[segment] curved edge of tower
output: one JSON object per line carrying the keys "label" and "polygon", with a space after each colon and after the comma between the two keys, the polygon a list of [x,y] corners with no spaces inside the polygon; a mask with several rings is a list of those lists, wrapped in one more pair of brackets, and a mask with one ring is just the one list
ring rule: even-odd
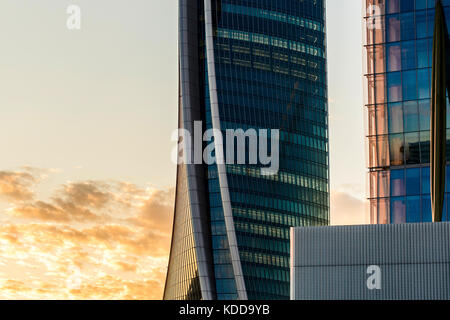
{"label": "curved edge of tower", "polygon": [[[202,165],[188,164],[180,164],[177,168],[177,181],[172,239],[169,262],[164,292],[163,300],[214,300],[216,295],[210,238],[206,181],[205,172]],[[201,110],[199,74],[198,2],[190,0],[179,0],[179,127],[194,133],[194,121],[202,121]],[[189,146],[192,150],[193,155],[193,146]]]}

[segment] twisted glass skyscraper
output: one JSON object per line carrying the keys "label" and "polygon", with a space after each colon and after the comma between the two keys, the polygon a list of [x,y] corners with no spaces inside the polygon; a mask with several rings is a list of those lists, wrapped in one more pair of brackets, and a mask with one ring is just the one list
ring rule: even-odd
{"label": "twisted glass skyscraper", "polygon": [[329,220],[328,121],[327,98],[325,12],[325,0],[179,0],[179,64],[180,72],[179,127],[194,133],[194,121],[202,121],[205,129],[279,129],[279,172],[273,175],[261,175],[260,165],[204,164],[182,164],[178,165],[176,200],[172,245],[164,295],[164,299],[289,299],[289,228],[293,226],[310,226],[327,225]]}
{"label": "twisted glass skyscraper", "polygon": [[[367,16],[367,39],[366,43],[367,63],[367,95],[369,158],[370,205],[371,223],[380,224],[415,222],[432,222],[430,191],[430,104],[431,70],[435,9],[435,0],[366,0]],[[450,193],[450,169],[447,165],[446,193],[443,216],[443,220],[449,220],[448,198]],[[450,159],[450,115],[447,115],[447,160]],[[442,0],[448,25],[450,27],[450,0]]]}

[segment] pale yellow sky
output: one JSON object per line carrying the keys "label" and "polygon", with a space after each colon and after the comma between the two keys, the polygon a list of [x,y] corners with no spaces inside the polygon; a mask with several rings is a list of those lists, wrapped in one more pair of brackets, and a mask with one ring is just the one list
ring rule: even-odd
{"label": "pale yellow sky", "polygon": [[[0,297],[123,298],[144,298],[150,290],[157,299],[160,294],[165,271],[167,249],[169,243],[175,179],[175,168],[170,159],[173,146],[171,135],[177,124],[177,0],[38,0],[1,0],[0,5],[0,36],[2,43],[0,82],[1,91],[0,166]],[[362,83],[361,0],[328,0],[328,67],[329,71],[331,198],[332,223],[364,223],[365,174]],[[69,31],[66,26],[66,7],[74,3],[81,7],[82,21],[81,30]]]}

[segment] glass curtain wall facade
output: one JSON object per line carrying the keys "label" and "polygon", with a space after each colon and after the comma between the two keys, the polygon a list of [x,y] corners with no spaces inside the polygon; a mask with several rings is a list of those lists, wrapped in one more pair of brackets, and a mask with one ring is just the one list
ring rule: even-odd
{"label": "glass curtain wall facade", "polygon": [[[189,285],[200,279],[199,291],[202,299],[209,299],[201,294],[206,291],[211,299],[289,299],[289,231],[291,226],[320,226],[329,224],[328,124],[325,5],[325,0],[208,0],[188,1],[180,0],[180,21],[181,93],[180,114],[186,115],[196,108],[195,116],[189,115],[190,121],[182,121],[181,126],[192,126],[192,120],[201,119],[205,129],[220,129],[225,137],[226,129],[270,129],[279,129],[280,163],[278,174],[261,176],[261,165],[197,165],[198,174],[184,177],[205,189],[205,203],[201,204],[200,215],[203,225],[192,231],[194,248],[199,234],[204,234],[201,254],[207,276],[203,278],[202,266],[190,264],[188,272],[182,261],[173,259],[184,250],[177,246],[177,234],[181,228],[177,226],[178,216],[187,214],[176,209],[173,241],[165,292],[165,299],[189,299]],[[195,107],[186,108],[186,98],[183,93],[183,86],[189,87],[191,96],[195,97]],[[188,45],[184,46],[184,35],[191,34]],[[184,59],[186,51],[190,51],[190,59]],[[195,85],[189,84],[184,79],[194,81]],[[203,289],[202,278],[207,288]]]}
{"label": "glass curtain wall facade", "polygon": [[[366,8],[366,44],[365,49],[367,60],[366,78],[367,82],[366,105],[368,117],[369,181],[370,215],[372,224],[389,224],[415,222],[432,222],[430,195],[430,111],[431,71],[435,10],[435,0],[364,0]],[[443,220],[449,220],[448,198],[450,190],[450,171],[447,166],[445,205]],[[450,0],[442,0],[448,25],[450,25]],[[450,131],[447,129],[447,159],[450,159]],[[450,129],[450,120],[446,126]]]}

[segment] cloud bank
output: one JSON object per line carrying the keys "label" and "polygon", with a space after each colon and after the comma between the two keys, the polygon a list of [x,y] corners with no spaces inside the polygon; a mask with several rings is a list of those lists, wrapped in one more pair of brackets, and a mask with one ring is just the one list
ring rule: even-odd
{"label": "cloud bank", "polygon": [[34,191],[43,177],[41,170],[27,168],[20,171],[0,171],[0,200],[10,208],[0,212],[0,217],[3,222],[0,226],[0,298],[11,299],[161,299],[164,284],[170,240],[174,189],[158,190],[140,187],[130,183],[114,181],[85,181],[69,182],[59,187],[49,199],[38,199]]}

